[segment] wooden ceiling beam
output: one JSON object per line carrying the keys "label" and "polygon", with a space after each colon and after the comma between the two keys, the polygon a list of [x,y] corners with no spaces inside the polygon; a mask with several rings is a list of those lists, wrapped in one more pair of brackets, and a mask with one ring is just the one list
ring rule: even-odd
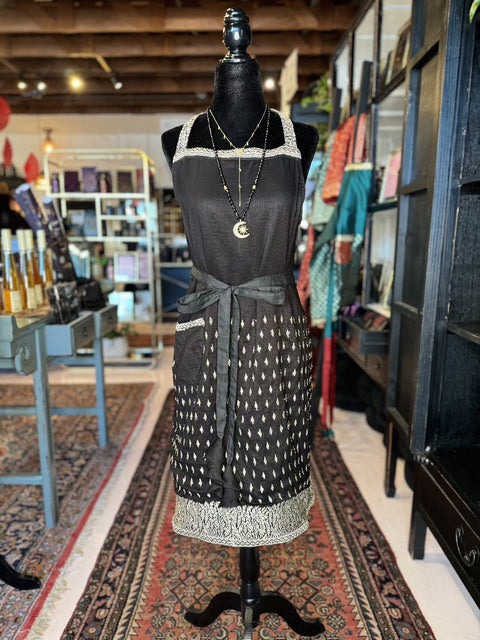
{"label": "wooden ceiling beam", "polygon": [[[70,55],[86,54],[99,55],[105,58],[180,56],[217,56],[222,59],[226,51],[217,34],[201,34],[197,36],[178,34],[167,34],[156,37],[145,34],[129,35],[112,34],[108,35],[77,34],[70,36],[60,35],[3,36],[0,40],[0,57],[9,58],[34,58],[39,56],[51,58],[66,57]],[[284,34],[260,33],[248,51],[255,56],[277,55],[288,56],[294,48],[298,49],[299,55],[327,56],[333,53],[340,37],[340,33],[311,33],[304,36],[294,32]]]}
{"label": "wooden ceiling beam", "polygon": [[[32,34],[48,33],[71,34],[76,32],[87,33],[122,33],[147,32],[151,33],[186,32],[212,32],[221,33],[223,26],[223,17],[228,5],[220,0],[205,2],[196,7],[165,7],[165,2],[156,1],[142,6],[134,5],[127,0],[118,0],[101,4],[79,3],[68,0],[39,5],[29,0],[18,0],[2,7],[2,18],[0,22],[0,34]],[[254,38],[256,31],[288,31],[305,30],[321,32],[349,28],[355,16],[356,5],[336,5],[333,0],[324,0],[316,7],[307,6],[302,0],[291,0],[278,5],[255,2],[243,2],[242,7],[249,16]]]}
{"label": "wooden ceiling beam", "polygon": [[[139,100],[138,96],[133,95],[127,96],[113,96],[108,100],[102,95],[85,97],[71,96],[51,96],[35,101],[18,98],[9,99],[9,104],[13,113],[30,113],[34,114],[49,113],[146,113],[199,112],[205,110],[212,100],[210,95],[201,100],[194,96],[186,96],[182,97],[165,95],[159,96],[150,96],[149,100],[143,99]],[[275,106],[275,102],[271,102],[272,106]]]}
{"label": "wooden ceiling beam", "polygon": [[[113,58],[109,60],[113,73],[120,76],[134,74],[155,74],[175,77],[186,74],[193,76],[197,74],[203,74],[213,77],[219,58],[214,56],[197,57],[153,57]],[[22,73],[27,77],[43,76],[47,78],[64,76],[69,72],[83,73],[90,77],[105,77],[105,72],[98,64],[94,58],[45,58],[12,58],[0,67],[0,77],[10,75],[14,73]],[[298,65],[299,75],[319,75],[328,70],[329,56],[300,56]],[[261,56],[257,58],[262,74],[279,73],[285,61],[285,56]]]}

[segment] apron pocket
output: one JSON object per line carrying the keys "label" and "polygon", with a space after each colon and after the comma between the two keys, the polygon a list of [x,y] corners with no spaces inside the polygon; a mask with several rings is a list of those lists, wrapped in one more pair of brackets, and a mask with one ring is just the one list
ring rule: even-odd
{"label": "apron pocket", "polygon": [[204,346],[204,333],[205,321],[203,317],[190,321],[177,323],[175,331],[174,360],[173,373],[177,381],[196,384],[199,378],[201,368]]}

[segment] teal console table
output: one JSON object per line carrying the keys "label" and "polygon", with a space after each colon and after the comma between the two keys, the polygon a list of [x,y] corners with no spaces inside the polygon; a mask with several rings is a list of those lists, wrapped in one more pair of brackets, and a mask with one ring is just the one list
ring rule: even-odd
{"label": "teal console table", "polygon": [[[102,336],[117,325],[117,310],[116,306],[108,306],[98,311],[85,313],[67,325],[54,325],[49,318],[28,318],[0,315],[0,370],[13,369],[23,375],[33,374],[35,406],[0,406],[0,415],[35,415],[37,419],[37,430],[40,459],[40,472],[9,474],[0,475],[0,484],[30,484],[42,486],[46,527],[54,526],[58,520],[58,499],[55,464],[55,451],[51,420],[52,415],[96,414],[98,419],[99,443],[102,447],[108,443],[105,402],[102,342]],[[96,407],[51,407],[48,378],[48,364],[59,362],[69,365],[81,363],[94,365],[96,374]],[[93,355],[89,357],[77,356],[76,351],[92,341],[94,345]]]}

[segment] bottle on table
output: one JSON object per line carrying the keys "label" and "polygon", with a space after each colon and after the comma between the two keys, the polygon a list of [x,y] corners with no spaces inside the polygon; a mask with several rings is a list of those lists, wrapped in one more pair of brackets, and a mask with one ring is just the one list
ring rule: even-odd
{"label": "bottle on table", "polygon": [[38,263],[39,272],[43,287],[45,305],[48,304],[48,298],[46,292],[48,288],[53,286],[53,273],[51,265],[50,256],[49,257],[46,241],[46,234],[44,229],[40,229],[37,233]]}
{"label": "bottle on table", "polygon": [[4,312],[14,314],[19,313],[23,310],[22,303],[21,289],[20,282],[20,278],[18,274],[12,250],[11,229],[1,229],[1,237],[3,257],[3,306]]}
{"label": "bottle on table", "polygon": [[35,252],[35,248],[33,232],[30,228],[25,231],[27,251],[27,259],[30,269],[33,273],[34,277],[34,282],[36,302],[36,306],[39,307],[43,306],[44,302],[44,289],[37,262],[37,258]]}
{"label": "bottle on table", "polygon": [[35,278],[32,267],[28,259],[27,244],[25,230],[18,229],[16,234],[17,236],[19,251],[20,276],[24,291],[24,302],[25,308],[29,311],[35,310],[37,306],[35,287]]}

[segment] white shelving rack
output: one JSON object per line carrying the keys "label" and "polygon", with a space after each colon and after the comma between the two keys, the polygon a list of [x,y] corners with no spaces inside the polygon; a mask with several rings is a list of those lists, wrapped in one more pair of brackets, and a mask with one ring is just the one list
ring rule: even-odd
{"label": "white shelving rack", "polygon": [[[105,253],[113,260],[118,254],[134,254],[138,265],[139,247],[147,254],[148,277],[140,277],[138,268],[133,276],[119,279],[114,271],[113,278],[102,277],[102,286],[113,291],[122,291],[126,285],[147,285],[148,297],[148,315],[141,318],[132,317],[131,323],[138,334],[150,336],[150,343],[131,347],[126,364],[152,364],[163,347],[160,328],[162,303],[160,279],[156,268],[159,258],[159,238],[157,201],[150,186],[150,175],[156,170],[153,161],[144,151],[137,149],[56,149],[45,155],[44,166],[45,179],[47,186],[47,196],[56,200],[62,217],[68,221],[82,202],[94,203],[95,223],[86,235],[68,235],[69,244],[102,243]],[[80,185],[82,177],[82,169],[94,168],[99,176],[103,173],[109,175],[111,192],[77,190],[66,191],[66,171],[77,171]],[[129,224],[141,224],[142,235],[117,235],[123,221]],[[118,187],[118,172],[131,173],[132,191],[120,191]],[[133,212],[126,213],[125,204],[129,201],[136,205]],[[125,212],[118,214],[107,213],[107,206],[118,211],[119,205]],[[52,189],[52,179],[58,175],[58,193]],[[137,244],[134,251],[125,249],[125,244]]]}

